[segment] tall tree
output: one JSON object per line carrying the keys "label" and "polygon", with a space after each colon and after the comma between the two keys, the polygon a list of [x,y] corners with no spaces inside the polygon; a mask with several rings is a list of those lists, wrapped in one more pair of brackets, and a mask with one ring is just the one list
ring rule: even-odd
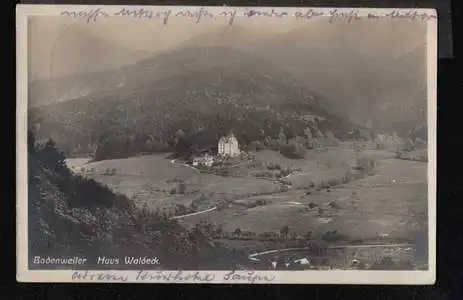
{"label": "tall tree", "polygon": [[282,128],[280,128],[280,131],[278,135],[278,144],[281,145],[285,145],[287,141],[286,138],[286,134],[285,136],[284,129]]}
{"label": "tall tree", "polygon": [[288,226],[286,225],[280,230],[280,234],[284,237],[286,238],[289,233],[290,230]]}

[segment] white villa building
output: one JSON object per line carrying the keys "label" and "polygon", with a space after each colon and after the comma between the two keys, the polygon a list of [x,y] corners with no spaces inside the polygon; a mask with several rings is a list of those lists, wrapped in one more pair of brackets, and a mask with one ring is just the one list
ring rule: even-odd
{"label": "white villa building", "polygon": [[220,139],[218,143],[218,155],[221,156],[227,156],[234,157],[240,155],[240,151],[238,142],[236,138],[233,133],[228,134],[228,135],[221,138]]}

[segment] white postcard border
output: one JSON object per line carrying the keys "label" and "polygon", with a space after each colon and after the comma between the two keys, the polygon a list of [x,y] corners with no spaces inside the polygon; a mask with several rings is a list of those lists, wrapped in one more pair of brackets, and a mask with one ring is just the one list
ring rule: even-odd
{"label": "white postcard border", "polygon": [[[428,215],[429,270],[420,271],[371,271],[367,270],[357,271],[346,270],[308,271],[235,271],[243,277],[239,279],[229,280],[226,275],[232,271],[204,271],[198,270],[198,275],[204,277],[209,274],[213,279],[209,281],[198,282],[193,279],[189,280],[172,280],[158,279],[140,280],[139,271],[88,271],[88,274],[105,274],[101,277],[78,279],[74,278],[76,272],[82,275],[87,271],[77,270],[28,270],[28,248],[27,243],[28,209],[27,200],[28,196],[27,169],[27,128],[28,24],[28,16],[59,16],[63,10],[99,8],[109,12],[115,12],[126,6],[42,5],[17,5],[16,9],[17,63],[17,106],[16,133],[17,203],[17,282],[48,282],[52,283],[65,282],[81,282],[166,283],[253,283],[247,276],[252,272],[256,275],[264,277],[273,278],[270,282],[258,281],[254,283],[288,284],[402,284],[413,285],[434,284],[436,277],[436,194],[437,140],[436,136],[437,118],[437,17],[427,20],[427,60],[428,132]],[[359,16],[365,16],[369,13],[386,14],[392,11],[410,11],[410,9],[364,8],[355,8]],[[182,10],[182,6],[130,6],[130,8],[147,8],[155,11]],[[254,9],[293,12],[297,10],[306,10],[311,8],[287,8],[258,7]],[[415,9],[415,11],[432,16],[437,16],[436,9]],[[154,274],[174,274],[178,271],[145,271]],[[209,11],[223,11],[224,7],[205,7]],[[327,12],[334,8],[313,8],[314,10]],[[230,7],[227,9],[253,9],[251,8]],[[196,271],[184,271],[184,273],[195,273]],[[189,5],[188,9],[192,10],[196,8]],[[348,8],[338,10],[354,10]]]}

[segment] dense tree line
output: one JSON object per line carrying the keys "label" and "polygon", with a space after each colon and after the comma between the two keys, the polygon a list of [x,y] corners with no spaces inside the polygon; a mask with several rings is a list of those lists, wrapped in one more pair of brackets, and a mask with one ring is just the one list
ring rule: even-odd
{"label": "dense tree line", "polygon": [[[285,105],[252,103],[257,101],[251,95],[202,90],[185,95],[154,93],[147,92],[121,98],[114,96],[96,101],[89,99],[74,100],[54,105],[34,109],[30,111],[30,124],[41,123],[41,127],[37,134],[42,138],[53,138],[59,148],[68,156],[93,154],[97,160],[131,156],[136,154],[172,151],[182,155],[204,149],[212,149],[217,146],[218,139],[232,130],[245,148],[255,141],[263,143],[269,138],[277,140],[282,129],[288,140],[297,137],[305,137],[309,126],[315,136],[331,131],[336,138],[343,139],[352,126],[349,122],[330,114],[319,105],[304,100],[281,102]],[[321,119],[307,118],[306,114],[323,115]],[[293,152],[295,147],[291,142],[286,152]],[[184,135],[179,138],[177,134],[180,129]],[[175,102],[170,97],[177,97]]]}

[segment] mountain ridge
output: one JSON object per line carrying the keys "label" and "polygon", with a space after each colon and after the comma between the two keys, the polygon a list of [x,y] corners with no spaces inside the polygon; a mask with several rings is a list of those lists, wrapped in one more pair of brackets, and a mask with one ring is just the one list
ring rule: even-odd
{"label": "mountain ridge", "polygon": [[303,116],[312,115],[319,116],[326,130],[331,130],[341,135],[351,129],[352,124],[333,114],[324,105],[326,101],[318,95],[293,84],[291,78],[267,61],[250,56],[245,57],[238,50],[236,57],[240,59],[229,64],[201,69],[189,68],[180,71],[176,70],[172,76],[151,81],[151,77],[145,82],[127,86],[114,91],[72,100],[37,108],[30,111],[31,119],[46,121],[42,127],[43,132],[72,135],[65,126],[80,126],[100,132],[93,139],[100,139],[102,135],[116,136],[124,132],[129,135],[144,134],[154,136],[167,148],[172,145],[175,131],[182,128],[189,136],[193,136],[205,128],[210,132],[210,136],[205,139],[201,147],[211,147],[220,134],[223,134],[231,128],[237,128],[237,133],[249,142],[256,140],[263,140],[268,136],[276,138],[281,128],[286,128],[288,135],[303,135],[308,125]]}

